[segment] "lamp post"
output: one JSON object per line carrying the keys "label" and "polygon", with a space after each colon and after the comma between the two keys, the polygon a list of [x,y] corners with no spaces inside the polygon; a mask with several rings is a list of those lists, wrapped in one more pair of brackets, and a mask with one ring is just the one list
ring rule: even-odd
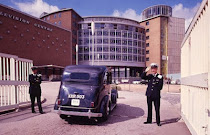
{"label": "lamp post", "polygon": [[91,22],[91,26],[92,38],[92,66],[94,63],[94,37],[95,25],[94,21]]}
{"label": "lamp post", "polygon": [[76,65],[78,65],[78,44],[76,44]]}
{"label": "lamp post", "polygon": [[169,56],[167,56],[167,73],[168,85],[168,93],[169,91],[169,77],[168,70],[169,62],[168,64],[169,60]]}

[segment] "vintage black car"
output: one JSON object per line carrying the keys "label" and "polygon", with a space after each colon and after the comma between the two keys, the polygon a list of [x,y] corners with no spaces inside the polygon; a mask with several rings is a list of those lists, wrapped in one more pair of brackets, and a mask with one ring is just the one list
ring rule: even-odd
{"label": "vintage black car", "polygon": [[59,114],[62,119],[64,119],[68,117],[69,116],[85,116],[89,118],[98,118],[98,120],[103,120],[101,121],[107,120],[110,111],[114,109],[117,103],[117,101],[118,93],[116,89],[111,89],[113,88],[109,85],[112,83],[112,76],[110,71],[104,66],[85,66],[79,65],[81,66],[67,66],[64,70],[62,77],[62,79],[58,96],[54,107],[54,111]]}

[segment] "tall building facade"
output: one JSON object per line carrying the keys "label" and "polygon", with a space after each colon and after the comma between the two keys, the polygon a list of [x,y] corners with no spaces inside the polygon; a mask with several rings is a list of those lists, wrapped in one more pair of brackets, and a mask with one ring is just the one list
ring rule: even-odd
{"label": "tall building facade", "polygon": [[180,59],[181,51],[181,43],[184,37],[185,29],[185,19],[180,18],[172,17],[172,9],[170,6],[162,5],[157,5],[148,8],[143,11],[143,18],[144,20],[140,22],[140,26],[141,25],[145,27],[146,35],[146,66],[148,66],[152,63],[154,62],[158,64],[159,66],[158,72],[159,72],[165,76],[174,79],[180,78],[180,65],[181,57]]}
{"label": "tall building facade", "polygon": [[[104,65],[112,68],[115,77],[123,77],[136,76],[136,72],[141,72],[145,66],[145,31],[143,27],[139,25],[139,22],[133,20],[122,18],[116,17],[112,17],[99,16],[95,17],[83,17],[83,21],[79,22],[80,28],[82,28],[78,31],[79,59],[79,64],[84,65]],[[94,22],[95,27],[94,34],[92,34],[91,29],[91,23]],[[91,55],[94,54],[94,57]]]}
{"label": "tall building facade", "polygon": [[72,59],[73,64],[76,64],[76,46],[78,37],[77,36],[77,32],[79,29],[79,27],[78,22],[82,20],[82,18],[77,12],[70,8],[65,8],[58,11],[50,13],[47,13],[45,12],[41,14],[40,19],[41,19],[58,27],[64,28],[70,30],[72,33],[70,37],[71,39],[72,49],[70,53],[71,53],[73,60]]}
{"label": "tall building facade", "polygon": [[51,65],[63,66],[62,67],[72,64],[72,59],[71,52],[72,48],[71,43],[71,31],[64,28],[58,27],[37,18],[24,13],[9,7],[0,4],[0,53],[4,53],[18,56],[24,58],[33,60],[33,64],[36,66]]}
{"label": "tall building facade", "polygon": [[[84,65],[103,65],[112,68],[113,73],[113,77],[122,77],[139,76],[145,66],[145,31],[144,27],[140,26],[138,21],[136,21],[129,19],[117,17],[108,17],[104,16],[88,17],[81,17],[72,9],[64,9],[51,13],[44,13],[39,17],[45,21],[53,24],[57,26],[65,28],[72,31],[72,46],[74,47],[78,43],[78,58],[79,64]],[[92,37],[91,28],[91,24],[93,21],[95,25],[94,35]],[[92,60],[92,53],[94,53],[94,57]],[[76,52],[74,48],[73,48],[73,52]],[[76,56],[72,53],[75,57],[76,61]]]}

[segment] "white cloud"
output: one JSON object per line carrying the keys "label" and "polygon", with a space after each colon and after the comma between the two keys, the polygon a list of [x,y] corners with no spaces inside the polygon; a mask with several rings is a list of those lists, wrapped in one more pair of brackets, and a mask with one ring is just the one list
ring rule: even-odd
{"label": "white cloud", "polygon": [[13,2],[18,8],[20,10],[36,17],[40,17],[40,16],[43,12],[47,12],[48,13],[53,12],[58,10],[60,9],[56,6],[50,5],[42,0],[35,0],[31,2],[14,2],[13,0]]}
{"label": "white cloud", "polygon": [[197,3],[194,7],[190,8],[187,8],[183,6],[184,5],[180,3],[174,6],[173,7],[173,16],[176,17],[185,18],[185,27],[186,31],[189,26],[195,14],[200,6],[200,3]]}
{"label": "white cloud", "polygon": [[113,11],[112,16],[121,17],[132,19],[137,21],[141,21],[142,19],[142,15],[141,14],[137,14],[135,10],[131,9],[127,9],[126,11],[122,12],[118,10],[114,10],[114,13]]}

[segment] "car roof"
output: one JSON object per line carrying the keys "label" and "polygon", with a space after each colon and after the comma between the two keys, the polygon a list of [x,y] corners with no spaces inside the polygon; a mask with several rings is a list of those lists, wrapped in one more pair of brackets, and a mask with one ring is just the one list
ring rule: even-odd
{"label": "car roof", "polygon": [[108,69],[104,66],[98,66],[84,65],[71,65],[66,67],[65,67],[64,71],[75,72],[80,72],[91,73],[95,73],[100,74],[106,71]]}

